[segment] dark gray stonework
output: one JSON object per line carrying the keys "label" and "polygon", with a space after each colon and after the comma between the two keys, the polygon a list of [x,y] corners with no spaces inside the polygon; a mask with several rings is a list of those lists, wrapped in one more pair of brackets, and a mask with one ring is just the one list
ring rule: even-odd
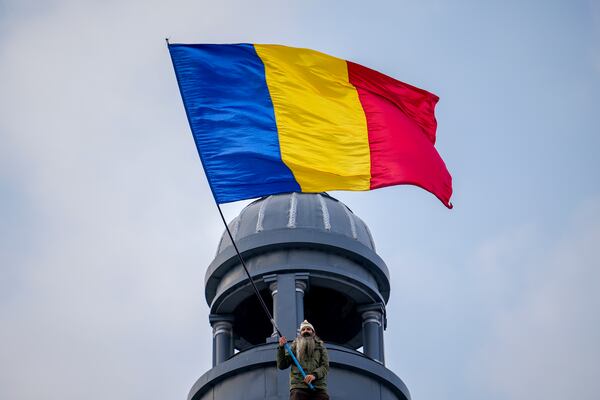
{"label": "dark gray stonework", "polygon": [[[411,399],[403,382],[385,366],[383,334],[386,325],[385,308],[390,293],[389,272],[383,260],[376,254],[374,242],[366,224],[342,203],[325,194],[290,193],[265,197],[250,204],[229,225],[254,281],[283,334],[290,339],[296,336],[299,323],[306,318],[315,326],[316,332],[325,342],[329,351],[331,368],[328,380],[331,399]],[[221,238],[215,258],[208,268],[205,283],[205,296],[211,311],[210,322],[213,328],[213,367],[199,379],[190,391],[189,400],[287,399],[289,395],[288,379],[289,371],[277,371],[275,366],[276,337],[226,234]]]}

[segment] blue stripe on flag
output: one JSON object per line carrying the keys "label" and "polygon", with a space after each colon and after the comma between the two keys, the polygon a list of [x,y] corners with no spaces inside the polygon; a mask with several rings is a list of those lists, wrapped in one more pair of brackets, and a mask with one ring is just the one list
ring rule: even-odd
{"label": "blue stripe on flag", "polygon": [[222,203],[257,197],[267,194],[301,191],[291,171],[282,161],[273,107],[265,77],[264,65],[251,44],[223,45],[192,45],[172,44],[169,48],[192,133],[213,193],[217,202]]}

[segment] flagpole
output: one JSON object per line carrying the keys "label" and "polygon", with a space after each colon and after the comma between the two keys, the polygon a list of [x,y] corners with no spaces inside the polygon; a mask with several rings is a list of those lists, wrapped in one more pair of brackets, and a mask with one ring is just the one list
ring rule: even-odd
{"label": "flagpole", "polygon": [[265,313],[279,336],[283,336],[282,335],[276,324],[275,320],[273,319],[272,315],[263,299],[258,290],[250,274],[246,264],[241,254],[240,253],[236,243],[234,240],[230,230],[222,212],[221,208],[219,203],[216,203],[219,213],[224,224],[228,235],[232,243],[237,255],[239,260],[249,279],[254,290]]}
{"label": "flagpole", "polygon": [[[227,232],[229,238],[234,248],[238,258],[246,274],[263,309],[279,337],[283,336],[276,323],[272,315],[262,297],[250,274],[246,264],[240,252],[227,223],[224,216],[219,203],[215,199],[215,203]],[[287,341],[284,346],[286,350],[291,357],[294,363],[305,379],[307,375],[297,359]],[[313,383],[308,383],[309,389],[315,390]]]}

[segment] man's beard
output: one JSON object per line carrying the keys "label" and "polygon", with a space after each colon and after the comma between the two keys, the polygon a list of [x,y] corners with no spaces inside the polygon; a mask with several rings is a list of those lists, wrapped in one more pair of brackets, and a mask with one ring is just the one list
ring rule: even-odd
{"label": "man's beard", "polygon": [[296,350],[298,359],[303,361],[308,359],[312,356],[315,349],[316,342],[314,336],[301,336],[297,338]]}

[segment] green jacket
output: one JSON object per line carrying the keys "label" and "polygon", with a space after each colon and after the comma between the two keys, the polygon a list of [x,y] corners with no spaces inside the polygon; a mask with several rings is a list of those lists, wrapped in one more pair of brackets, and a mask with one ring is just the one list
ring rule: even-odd
{"label": "green jacket", "polygon": [[[299,362],[307,375],[310,374],[314,375],[316,379],[312,383],[316,389],[327,390],[327,385],[326,378],[329,368],[328,354],[323,342],[319,339],[317,339],[315,350],[312,357],[308,360]],[[290,375],[290,389],[307,389],[308,385],[304,383],[302,375],[296,366],[292,359],[283,346],[278,346],[276,358],[277,367],[283,370],[291,366]],[[295,356],[296,354],[296,340],[290,345]]]}

